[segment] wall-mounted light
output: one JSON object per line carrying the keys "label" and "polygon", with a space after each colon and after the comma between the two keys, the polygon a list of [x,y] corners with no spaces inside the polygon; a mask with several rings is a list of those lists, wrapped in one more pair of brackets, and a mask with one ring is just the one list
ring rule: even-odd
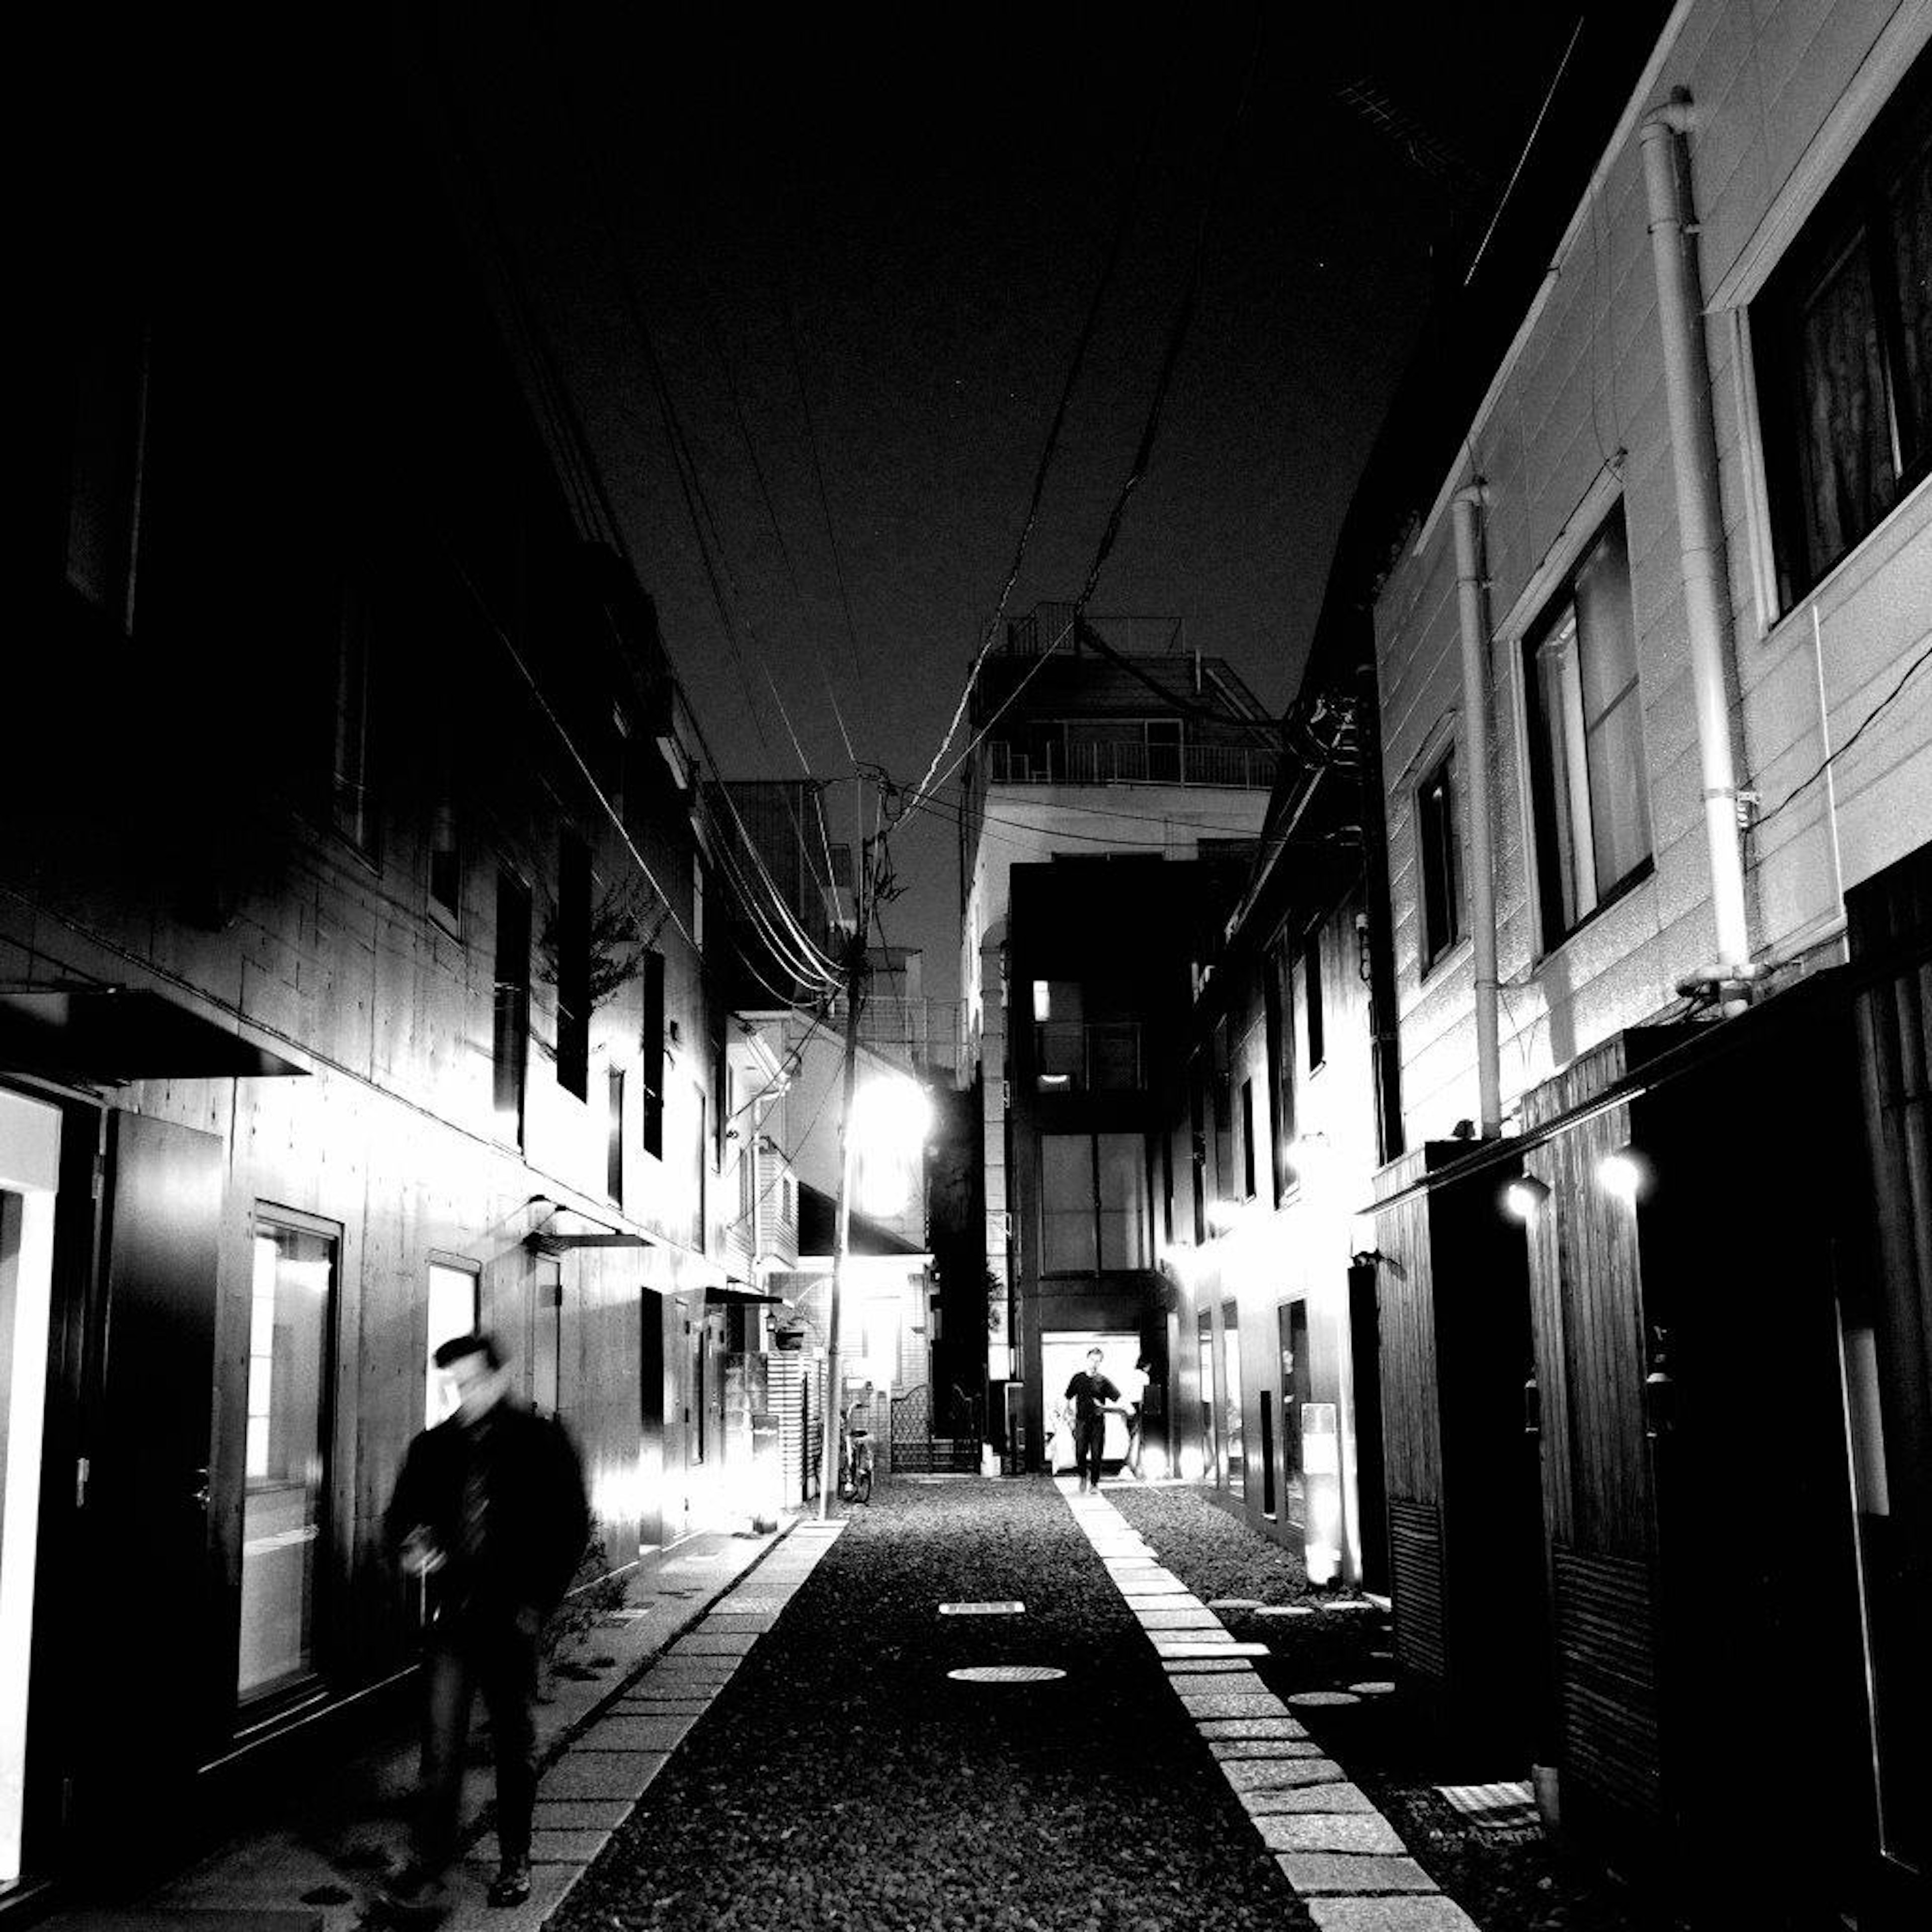
{"label": "wall-mounted light", "polygon": [[1316,1130],[1303,1135],[1288,1142],[1282,1151],[1284,1161],[1297,1173],[1306,1176],[1328,1147],[1328,1137],[1324,1132]]}
{"label": "wall-mounted light", "polygon": [[1552,1191],[1549,1185],[1534,1175],[1526,1174],[1510,1179],[1504,1187],[1502,1197],[1504,1210],[1515,1220],[1526,1225],[1533,1220],[1550,1197]]}
{"label": "wall-mounted light", "polygon": [[1632,1206],[1648,1193],[1654,1178],[1649,1162],[1634,1146],[1627,1144],[1605,1154],[1598,1163],[1598,1180],[1608,1193]]}

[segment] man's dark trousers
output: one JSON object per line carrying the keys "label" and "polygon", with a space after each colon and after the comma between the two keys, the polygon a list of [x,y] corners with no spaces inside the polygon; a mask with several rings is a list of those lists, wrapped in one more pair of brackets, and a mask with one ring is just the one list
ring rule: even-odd
{"label": "man's dark trousers", "polygon": [[1097,1412],[1076,1423],[1075,1439],[1076,1467],[1081,1481],[1096,1488],[1100,1486],[1106,1428],[1106,1414]]}
{"label": "man's dark trousers", "polygon": [[454,1859],[460,1828],[460,1796],[472,1702],[479,1692],[489,1717],[496,1772],[497,1827],[501,1856],[506,1864],[528,1858],[536,1780],[536,1747],[533,1712],[537,1684],[537,1620],[532,1613],[506,1610],[446,1618],[430,1631],[424,1661],[426,1682],[422,1801],[416,1834],[416,1861],[425,1870],[441,1871]]}

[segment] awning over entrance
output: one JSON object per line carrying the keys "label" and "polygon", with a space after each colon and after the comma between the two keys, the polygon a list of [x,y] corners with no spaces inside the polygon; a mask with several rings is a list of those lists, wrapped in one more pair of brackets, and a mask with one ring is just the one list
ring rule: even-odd
{"label": "awning over entrance", "polygon": [[304,1070],[159,992],[142,988],[104,986],[0,992],[0,1068],[56,1078],[118,1085],[144,1078],[283,1077],[302,1076]]}
{"label": "awning over entrance", "polygon": [[781,1306],[789,1305],[782,1296],[757,1292],[733,1283],[708,1286],[704,1291],[707,1305],[721,1305],[734,1303],[765,1304]]}

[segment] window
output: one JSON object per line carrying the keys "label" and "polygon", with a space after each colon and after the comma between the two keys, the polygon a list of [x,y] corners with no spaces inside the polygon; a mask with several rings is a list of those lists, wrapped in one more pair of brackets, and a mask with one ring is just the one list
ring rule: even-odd
{"label": "window", "polygon": [[1243,1080],[1240,1088],[1240,1117],[1244,1198],[1252,1199],[1256,1192],[1256,1169],[1255,1141],[1255,1112],[1253,1084],[1252,1078]]}
{"label": "window", "polygon": [[1904,494],[1932,468],[1932,54],[1922,55],[1750,308],[1750,321],[1764,418],[1780,601],[1787,608],[1875,526]]}
{"label": "window", "polygon": [[1044,1135],[1041,1136],[1041,1270],[1046,1274],[1145,1268],[1148,1262],[1146,1160],[1144,1140],[1138,1134]]}
{"label": "window", "polygon": [[1238,1497],[1245,1496],[1245,1459],[1244,1436],[1244,1402],[1240,1355],[1238,1305],[1233,1300],[1224,1300],[1222,1309],[1224,1403],[1223,1454],[1227,1485],[1231,1493]]}
{"label": "window", "polygon": [[582,840],[567,831],[560,836],[556,935],[556,1061],[558,1083],[580,1099],[588,1098],[591,965],[590,950],[591,875],[589,849]]}
{"label": "window", "polygon": [[1204,1072],[1197,1059],[1191,1070],[1189,1081],[1190,1154],[1190,1162],[1192,1179],[1193,1244],[1197,1246],[1205,1242],[1207,1229],[1205,1210],[1207,1147],[1204,1129]]}
{"label": "window", "polygon": [[1552,946],[1648,868],[1652,850],[1642,718],[1624,515],[1619,506],[1525,644],[1537,853],[1545,944]]}
{"label": "window", "polygon": [[480,1280],[478,1272],[470,1264],[433,1261],[429,1266],[426,1351],[425,1426],[433,1426],[454,1412],[454,1390],[448,1376],[435,1366],[435,1352],[442,1342],[476,1331],[480,1326]]}
{"label": "window", "polygon": [[660,1160],[663,1156],[666,1034],[664,958],[660,952],[650,950],[644,957],[643,1081],[643,1145],[646,1153]]}
{"label": "window", "polygon": [[562,1346],[563,1292],[561,1264],[553,1258],[538,1262],[535,1285],[532,1341],[531,1354],[532,1404],[541,1413],[553,1415],[560,1413]]}
{"label": "window", "polygon": [[1214,1358],[1211,1313],[1203,1309],[1197,1316],[1197,1390],[1198,1398],[1203,1474],[1208,1480],[1218,1482],[1220,1474],[1214,1417]]}
{"label": "window", "polygon": [[694,1111],[692,1117],[690,1217],[688,1244],[700,1254],[706,1251],[707,1175],[710,1163],[707,1121],[708,1097],[703,1088],[694,1084],[692,1092]]}
{"label": "window", "polygon": [[607,1136],[606,1196],[613,1202],[622,1203],[624,1186],[624,1125],[626,1075],[622,1069],[609,1068],[607,1079]]}
{"label": "window", "polygon": [[330,1396],[338,1238],[304,1220],[257,1214],[254,1220],[248,1384],[237,1691],[244,1702],[275,1694],[314,1678],[318,1589],[325,1567],[331,1426]]}
{"label": "window", "polygon": [[1325,1037],[1322,972],[1322,928],[1318,926],[1309,931],[1301,946],[1301,975],[1304,1014],[1306,1037],[1306,1065],[1311,1072],[1321,1068],[1325,1059]]}
{"label": "window", "polygon": [[1288,951],[1284,941],[1270,947],[1264,963],[1263,988],[1268,1074],[1269,1111],[1274,1197],[1277,1206],[1294,1185],[1296,1178],[1285,1156],[1285,1150],[1294,1136],[1295,1074],[1292,1019],[1292,982]]}
{"label": "window", "polygon": [[1035,1084],[1039,1092],[1132,1092],[1141,1088],[1140,1026],[1133,1018],[1135,995],[1131,988],[1102,982],[1085,985],[1076,981],[1036,980],[1033,982]]}
{"label": "window", "polygon": [[368,599],[359,586],[345,578],[339,586],[335,630],[335,681],[330,818],[336,831],[368,858],[376,855],[376,826],[371,741],[370,702],[372,625]]}
{"label": "window", "polygon": [[1453,750],[1443,756],[1418,789],[1415,806],[1420,907],[1420,961],[1425,974],[1460,938],[1462,890],[1460,849],[1454,802],[1454,760]]}
{"label": "window", "polygon": [[1232,1198],[1234,1192],[1233,1099],[1231,1082],[1228,1025],[1225,1017],[1214,1025],[1212,1041],[1211,1094],[1214,1117],[1214,1184],[1217,1199]]}
{"label": "window", "polygon": [[493,1052],[496,1130],[500,1137],[520,1148],[524,1143],[530,981],[531,902],[529,888],[507,869],[500,871],[497,881]]}

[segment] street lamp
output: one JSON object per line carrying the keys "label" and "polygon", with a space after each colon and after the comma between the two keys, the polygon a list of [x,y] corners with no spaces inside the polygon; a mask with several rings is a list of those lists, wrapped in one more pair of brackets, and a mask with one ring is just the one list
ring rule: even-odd
{"label": "street lamp", "polygon": [[860,1088],[854,1097],[851,1124],[852,1150],[860,1169],[860,1192],[867,1211],[890,1214],[904,1205],[916,1178],[919,1160],[932,1125],[932,1106],[923,1086],[908,1077],[890,1075],[872,1078]]}

